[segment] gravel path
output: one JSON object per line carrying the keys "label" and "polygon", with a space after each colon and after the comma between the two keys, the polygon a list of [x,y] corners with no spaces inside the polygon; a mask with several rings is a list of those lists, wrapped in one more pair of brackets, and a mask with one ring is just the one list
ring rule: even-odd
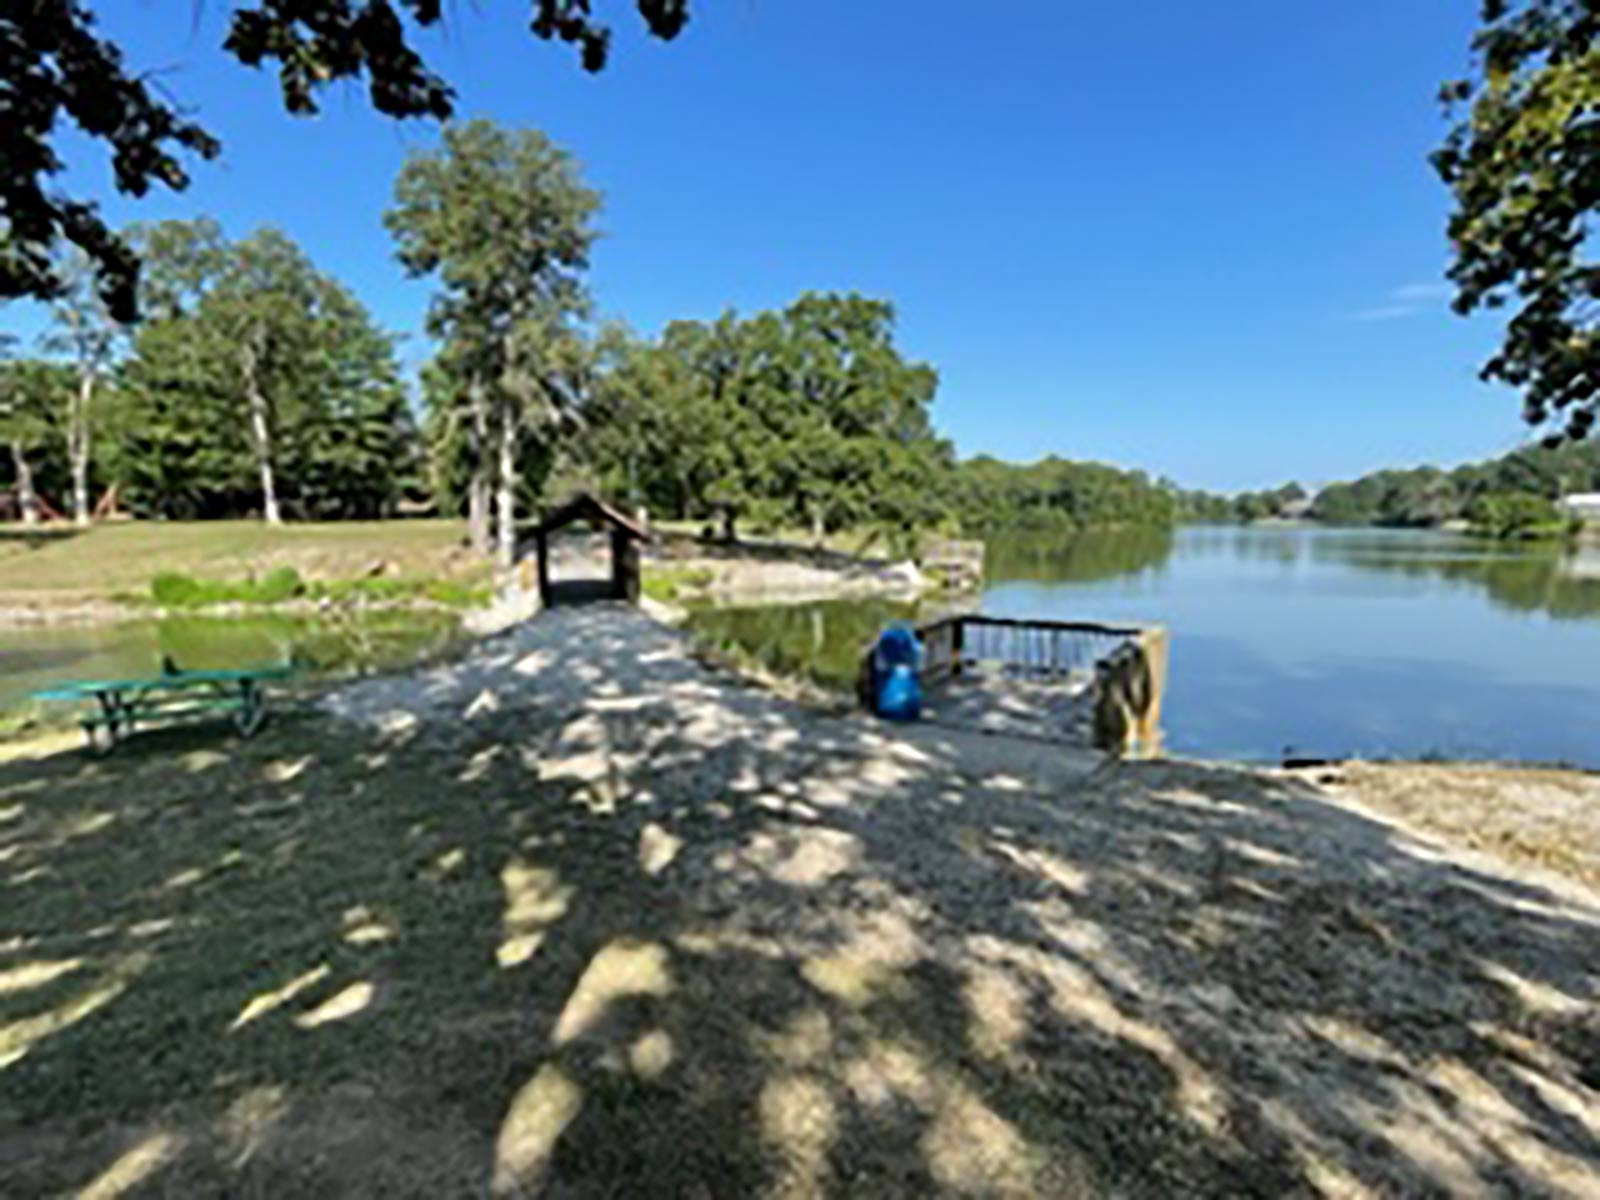
{"label": "gravel path", "polygon": [[[596,604],[554,609],[477,644],[457,661],[427,669],[361,680],[327,695],[322,704],[332,714],[392,734],[456,726],[502,712],[538,713],[541,720],[566,719],[587,712],[625,712],[719,732],[722,737],[752,736],[776,724],[804,727],[804,741],[827,752],[884,755],[920,754],[935,746],[973,772],[1026,770],[1046,779],[1078,779],[1100,766],[1102,756],[1081,747],[1047,745],[1039,728],[1013,715],[989,724],[974,710],[952,706],[949,720],[958,726],[888,726],[859,715],[839,716],[798,708],[754,687],[737,675],[709,667],[696,656],[687,637],[626,605]],[[1077,720],[1083,708],[1075,693],[1063,702]]]}
{"label": "gravel path", "polygon": [[[507,1194],[602,1195],[646,1170],[666,1194],[1133,1196],[1435,1195],[1596,1196],[1600,1166],[1600,897],[1576,881],[1398,824],[1310,778],[1185,762],[1102,768],[1053,746],[811,713],[701,666],[678,635],[622,608],[547,613],[449,667],[354,685],[329,700],[334,711],[382,730],[422,770],[509,798],[537,835],[507,887],[505,962],[528,962],[554,1024],[545,1064],[526,1079],[497,1126],[495,1186]],[[642,1081],[617,1104],[616,1072]]]}

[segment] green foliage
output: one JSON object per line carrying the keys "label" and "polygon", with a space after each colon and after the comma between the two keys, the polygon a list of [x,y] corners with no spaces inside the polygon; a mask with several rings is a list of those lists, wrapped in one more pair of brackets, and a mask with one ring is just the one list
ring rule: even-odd
{"label": "green foliage", "polygon": [[13,447],[30,454],[44,449],[59,440],[58,415],[62,407],[62,398],[72,390],[73,382],[70,370],[60,365],[38,360],[0,361],[0,447]]}
{"label": "green foliage", "polygon": [[506,561],[512,552],[520,465],[530,462],[541,476],[553,459],[552,445],[561,424],[575,409],[587,375],[589,351],[576,325],[589,314],[589,299],[584,282],[601,197],[583,183],[577,161],[535,129],[506,130],[484,119],[445,128],[439,149],[410,155],[396,178],[393,207],[383,216],[402,264],[412,276],[434,276],[439,286],[428,313],[428,329],[443,345],[425,377],[430,442],[445,468],[435,474],[436,495],[465,475],[466,492],[482,506],[488,491],[491,461],[498,475],[499,546]]}
{"label": "green foliage", "polygon": [[488,603],[491,590],[484,584],[455,579],[390,577],[380,576],[341,580],[306,582],[293,567],[277,567],[259,579],[229,580],[202,579],[175,570],[158,573],[150,583],[150,599],[163,608],[194,608],[224,604],[274,605],[300,599],[341,603],[408,604],[420,601],[450,608],[473,608]]}
{"label": "green foliage", "polygon": [[454,608],[470,608],[487,604],[492,590],[486,585],[453,579],[389,577],[382,576],[312,583],[306,592],[310,598],[338,602],[358,601],[400,604],[422,601]]}
{"label": "green foliage", "polygon": [[[309,519],[387,515],[420,474],[415,433],[400,380],[391,337],[376,327],[364,308],[340,283],[319,272],[282,233],[267,228],[240,242],[229,243],[213,221],[164,222],[135,232],[149,263],[144,289],[150,317],[140,328],[119,376],[119,399],[106,418],[114,435],[106,439],[106,471],[122,484],[123,501],[137,512],[179,518],[238,515],[261,507],[260,461],[265,454],[275,476],[278,493],[288,511]],[[264,447],[252,431],[248,395],[258,393],[269,440]]]}
{"label": "green foliage", "polygon": [[1513,494],[1549,503],[1568,493],[1600,491],[1600,444],[1587,442],[1525,447],[1492,461],[1465,465],[1446,471],[1433,466],[1375,472],[1353,481],[1331,484],[1318,493],[1312,511],[1317,519],[1332,524],[1413,527],[1434,526],[1450,520],[1472,519],[1473,504],[1483,496]]}
{"label": "green foliage", "polygon": [[1482,25],[1473,39],[1474,77],[1444,86],[1442,99],[1467,111],[1432,159],[1440,178],[1452,190],[1455,206],[1448,229],[1455,256],[1448,273],[1458,289],[1453,307],[1461,314],[1516,305],[1499,350],[1482,368],[1483,378],[1502,381],[1523,391],[1525,419],[1537,424],[1565,415],[1565,436],[1581,440],[1593,426],[1600,379],[1600,350],[1594,302],[1600,295],[1600,270],[1584,250],[1600,196],[1600,145],[1594,117],[1600,105],[1600,7],[1588,0],[1482,0]]}
{"label": "green foliage", "polygon": [[889,304],[856,295],[806,294],[785,309],[742,318],[729,311],[711,323],[675,321],[653,342],[638,341],[613,328],[602,336],[592,399],[585,409],[584,451],[603,489],[664,518],[710,520],[726,512],[753,526],[807,528],[819,538],[841,528],[878,528],[894,539],[938,522],[946,513],[951,448],[934,434],[928,413],[938,381],[931,366],[904,361],[893,342],[894,312]]}
{"label": "green foliage", "polygon": [[1243,523],[1271,519],[1298,519],[1309,515],[1310,501],[1308,493],[1298,482],[1292,482],[1275,489],[1240,493],[1230,496],[1198,491],[1187,491],[1164,479],[1160,485],[1172,495],[1177,521],[1184,523]]}
{"label": "green foliage", "polygon": [[1180,523],[1202,523],[1215,524],[1232,522],[1238,518],[1234,498],[1201,490],[1185,490],[1170,481],[1163,481],[1162,485],[1173,498],[1175,519]]}
{"label": "green foliage", "polygon": [[651,566],[642,573],[641,589],[646,596],[661,602],[674,602],[684,597],[686,593],[702,591],[712,580],[712,572],[702,568],[687,568],[660,566]]}
{"label": "green foliage", "polygon": [[271,570],[256,586],[256,595],[262,603],[277,603],[299,596],[304,590],[304,585],[297,571],[291,567],[284,566]]}
{"label": "green foliage", "polygon": [[151,600],[164,608],[190,608],[229,603],[256,604],[278,604],[300,597],[306,593],[306,585],[294,567],[277,567],[261,578],[236,581],[207,580],[172,571],[158,573],[152,580],[150,588]]}
{"label": "green foliage", "polygon": [[219,151],[218,143],[198,126],[180,118],[176,108],[157,99],[143,79],[126,71],[118,46],[95,35],[93,16],[77,0],[37,0],[0,9],[0,95],[6,96],[0,140],[0,230],[0,298],[56,296],[63,285],[52,259],[58,238],[76,244],[98,264],[106,304],[121,321],[136,316],[137,261],[125,243],[106,226],[94,205],[63,196],[49,181],[65,166],[51,145],[61,128],[72,125],[107,143],[112,152],[118,190],[142,196],[154,182],[180,191],[188,181],[176,155],[186,150],[210,158]]}
{"label": "green foliage", "polygon": [[1172,493],[1137,471],[1126,471],[1098,463],[1074,462],[1051,456],[1032,464],[1017,465],[982,456],[962,462],[955,470],[952,488],[955,508],[964,531],[981,536],[1008,533],[1062,533],[1114,525],[1165,527],[1174,523],[1178,507]]}
{"label": "green foliage", "polygon": [[[77,244],[96,265],[104,298],[118,321],[135,319],[139,260],[127,244],[106,226],[94,206],[48,186],[63,166],[52,141],[69,125],[107,146],[112,156],[117,189],[141,197],[154,182],[181,192],[189,182],[178,156],[186,151],[210,159],[221,151],[215,137],[181,115],[181,106],[154,95],[143,74],[129,70],[117,45],[96,35],[93,15],[78,0],[30,0],[0,7],[0,87],[6,117],[0,125],[0,224],[0,299],[23,296],[50,298],[62,287],[50,257],[59,239]],[[318,92],[338,80],[365,79],[373,108],[392,116],[449,118],[455,94],[408,43],[416,28],[437,25],[444,13],[437,0],[400,0],[399,6],[350,0],[265,0],[233,10],[223,49],[248,68],[276,62],[284,106],[293,114],[315,113]],[[542,40],[558,39],[578,47],[584,69],[598,72],[606,63],[610,29],[595,17],[589,0],[533,0],[530,32]],[[688,0],[638,0],[636,7],[652,35],[674,39],[688,22]]]}
{"label": "green foliage", "polygon": [[1558,537],[1566,533],[1566,523],[1553,503],[1543,497],[1522,493],[1485,493],[1475,498],[1467,513],[1474,532],[1500,540],[1529,540],[1547,537]]}

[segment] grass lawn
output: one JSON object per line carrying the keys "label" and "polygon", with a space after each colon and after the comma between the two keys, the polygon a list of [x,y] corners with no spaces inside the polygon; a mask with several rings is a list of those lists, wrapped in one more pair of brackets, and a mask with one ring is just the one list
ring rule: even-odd
{"label": "grass lawn", "polygon": [[481,562],[461,547],[464,524],[450,520],[398,520],[288,524],[275,528],[256,521],[177,522],[126,522],[98,525],[82,532],[60,524],[33,531],[16,524],[0,525],[0,597],[56,595],[81,600],[108,598],[120,593],[143,592],[157,571],[176,571],[207,578],[239,578],[280,566],[293,566],[308,579],[345,578],[360,574],[379,561],[392,564],[394,573],[407,576],[459,575],[482,569]]}

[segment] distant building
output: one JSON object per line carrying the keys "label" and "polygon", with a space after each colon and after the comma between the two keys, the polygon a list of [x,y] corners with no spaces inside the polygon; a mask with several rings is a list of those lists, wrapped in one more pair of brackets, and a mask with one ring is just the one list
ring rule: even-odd
{"label": "distant building", "polygon": [[1558,501],[1558,505],[1563,511],[1588,523],[1600,523],[1600,493],[1580,493],[1566,496]]}

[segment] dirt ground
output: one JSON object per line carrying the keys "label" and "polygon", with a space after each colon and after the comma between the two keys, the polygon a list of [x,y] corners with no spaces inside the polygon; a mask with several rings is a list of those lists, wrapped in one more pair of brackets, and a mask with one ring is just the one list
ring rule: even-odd
{"label": "dirt ground", "polygon": [[207,730],[145,738],[100,761],[69,753],[0,763],[0,1193],[19,1196],[1201,1196],[1596,1195],[1600,1171],[1600,898],[1594,890],[1596,780],[1579,775],[1361,766],[1298,774],[1179,763],[1116,767],[1026,755],[1003,739],[900,731],[783,702],[700,665],[676,636],[623,609],[546,613],[464,666],[346,692],[341,717],[286,718],[249,744]]}

